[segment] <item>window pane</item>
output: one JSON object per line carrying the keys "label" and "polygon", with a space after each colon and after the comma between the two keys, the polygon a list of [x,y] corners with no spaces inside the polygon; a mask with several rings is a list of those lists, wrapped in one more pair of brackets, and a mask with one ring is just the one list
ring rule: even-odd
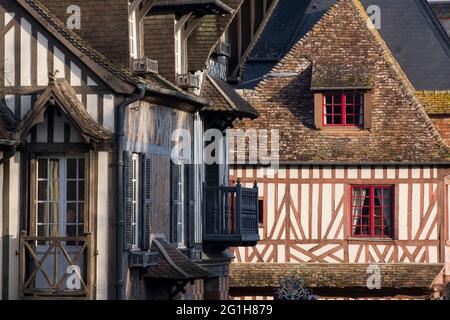
{"label": "window pane", "polygon": [[38,211],[37,222],[40,223],[48,223],[48,204],[46,203],[39,203],[38,206]]}
{"label": "window pane", "polygon": [[334,114],[337,115],[341,115],[342,113],[342,106],[338,105],[340,106],[334,106]]}
{"label": "window pane", "polygon": [[334,116],[334,123],[332,124],[342,124],[342,116]]}
{"label": "window pane", "polygon": [[48,194],[47,190],[48,182],[46,181],[39,181],[38,184],[38,201],[47,201],[48,199]]}
{"label": "window pane", "polygon": [[346,109],[346,113],[351,115],[354,114],[354,107],[352,106],[348,106],[347,104]]}
{"label": "window pane", "polygon": [[383,228],[380,226],[376,226],[374,232],[375,232],[375,236],[383,236]]}
{"label": "window pane", "polygon": [[48,236],[48,230],[47,225],[38,225],[38,236]]}
{"label": "window pane", "polygon": [[332,104],[332,96],[330,95],[326,95],[325,98],[325,103],[328,104]]}
{"label": "window pane", "polygon": [[85,160],[83,159],[78,159],[79,168],[78,171],[78,178],[83,179],[84,179],[85,175]]}
{"label": "window pane", "polygon": [[50,183],[50,189],[49,187],[50,195],[49,200],[54,201],[58,201],[59,199],[60,194],[59,181],[57,180],[51,180]]}
{"label": "window pane", "polygon": [[76,179],[77,177],[77,159],[68,159],[67,162],[67,178],[70,179]]}
{"label": "window pane", "polygon": [[50,159],[50,179],[59,179],[59,160],[57,159]]}
{"label": "window pane", "polygon": [[78,196],[78,200],[80,201],[84,201],[85,199],[85,185],[84,181],[79,181],[78,184],[79,191]]}
{"label": "window pane", "polygon": [[60,236],[59,228],[59,224],[53,224],[49,225],[50,236],[54,236],[55,237]]}
{"label": "window pane", "polygon": [[371,235],[370,234],[370,228],[368,227],[363,227],[362,230],[362,235],[367,236]]}
{"label": "window pane", "polygon": [[78,208],[78,222],[80,223],[84,223],[84,203],[79,203]]}
{"label": "window pane", "polygon": [[67,223],[76,223],[76,203],[68,203],[67,206],[67,214],[66,219]]}
{"label": "window pane", "polygon": [[333,112],[333,107],[331,106],[326,106],[325,111],[327,115],[331,115]]}
{"label": "window pane", "polygon": [[78,225],[78,236],[83,236],[84,234],[84,227],[81,223],[81,225]]}
{"label": "window pane", "polygon": [[353,116],[348,116],[347,114],[346,119],[346,124],[355,124],[355,117]]}
{"label": "window pane", "polygon": [[68,181],[67,184],[67,200],[70,201],[76,201],[77,199],[77,193],[76,186],[77,182],[75,181]]}
{"label": "window pane", "polygon": [[39,159],[38,162],[38,178],[43,179],[47,178],[48,176],[48,170],[47,163],[47,159]]}
{"label": "window pane", "polygon": [[59,223],[59,203],[55,202],[49,204],[49,222],[52,223]]}
{"label": "window pane", "polygon": [[66,228],[66,236],[71,237],[75,237],[78,235],[76,234],[77,226],[75,225],[67,225]]}

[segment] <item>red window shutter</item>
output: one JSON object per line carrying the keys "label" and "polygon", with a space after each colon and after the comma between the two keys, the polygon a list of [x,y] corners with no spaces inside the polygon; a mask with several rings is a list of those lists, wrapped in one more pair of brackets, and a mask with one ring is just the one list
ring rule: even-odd
{"label": "red window shutter", "polygon": [[371,129],[372,125],[372,105],[373,93],[371,92],[368,92],[364,93],[364,129]]}
{"label": "red window shutter", "polygon": [[322,129],[323,125],[323,121],[322,117],[323,113],[323,97],[322,93],[315,93],[314,96],[314,117],[315,127],[318,129]]}

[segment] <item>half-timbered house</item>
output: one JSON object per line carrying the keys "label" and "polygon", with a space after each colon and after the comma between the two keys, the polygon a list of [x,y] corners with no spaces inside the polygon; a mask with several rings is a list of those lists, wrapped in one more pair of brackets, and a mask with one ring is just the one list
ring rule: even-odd
{"label": "half-timbered house", "polygon": [[[240,178],[243,184],[250,184],[257,179],[260,204],[260,242],[253,248],[235,248],[236,261],[231,266],[230,295],[241,298],[273,298],[284,277],[304,278],[306,286],[322,299],[350,298],[423,298],[448,296],[449,262],[449,151],[448,138],[450,105],[448,100],[449,78],[449,42],[447,36],[425,1],[339,0],[335,1],[279,1],[246,59],[239,67],[243,95],[260,113],[260,118],[253,122],[239,122],[238,127],[257,129],[278,129],[280,136],[280,168],[276,170],[259,165],[235,165],[229,174],[232,181]],[[371,4],[381,9],[381,29],[377,29],[366,11]]]}
{"label": "half-timbered house", "polygon": [[[213,96],[202,96],[202,84],[211,54],[240,2],[233,0],[208,4],[203,2],[137,1],[120,0],[102,1],[0,0],[0,57],[2,73],[0,79],[0,224],[1,228],[0,261],[2,299],[68,298],[111,299],[227,298],[228,266],[230,259],[225,250],[230,245],[254,245],[258,239],[256,223],[241,228],[241,211],[236,209],[232,213],[237,225],[219,230],[215,222],[207,223],[209,215],[225,213],[206,210],[206,196],[211,193],[211,203],[216,203],[220,193],[232,196],[235,204],[246,198],[253,206],[250,222],[257,219],[257,191],[236,186],[228,188],[227,165],[207,166],[203,164],[203,131],[209,128],[225,129],[236,118],[256,118],[257,112],[238,97],[225,106],[215,104]],[[179,129],[184,129],[195,140],[181,162],[172,160],[172,147],[182,139]],[[196,52],[186,54],[186,38],[206,34],[211,38],[206,48],[203,40],[189,46]],[[153,24],[154,16],[171,17],[170,24],[159,27]],[[221,27],[209,34],[211,28],[201,29],[202,23]],[[230,101],[225,91],[215,91],[224,101]],[[155,35],[164,43],[152,47]],[[80,19],[79,28],[68,19]]]}

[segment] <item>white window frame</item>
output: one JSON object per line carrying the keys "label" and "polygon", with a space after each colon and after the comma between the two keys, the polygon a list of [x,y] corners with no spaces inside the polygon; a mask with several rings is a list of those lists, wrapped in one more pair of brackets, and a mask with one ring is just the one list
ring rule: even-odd
{"label": "white window frame", "polygon": [[141,200],[140,193],[140,158],[139,154],[133,153],[131,158],[132,172],[131,182],[132,186],[132,198],[131,202],[132,210],[132,219],[131,223],[132,235],[132,250],[139,250],[139,229],[140,225],[139,221],[140,215],[140,198]]}
{"label": "white window frame", "polygon": [[[184,74],[186,73],[185,66],[185,59],[184,55],[185,51],[185,46],[183,36],[183,31],[181,27],[175,34],[175,68],[176,74]],[[177,24],[177,22],[175,19],[175,24]]]}
{"label": "white window frame", "polygon": [[[39,182],[43,181],[47,181],[47,200],[40,200],[37,196],[36,201],[36,227],[35,234],[39,235],[39,226],[47,226],[47,236],[55,236],[66,237],[67,233],[67,226],[75,226],[75,236],[78,237],[82,236],[80,229],[83,229],[87,217],[87,213],[85,210],[83,220],[81,223],[79,218],[80,206],[84,206],[87,200],[86,187],[86,174],[85,172],[83,178],[80,177],[79,166],[79,161],[84,161],[84,168],[86,168],[86,159],[84,155],[74,155],[70,156],[54,155],[48,154],[50,155],[41,155],[37,157],[35,182],[37,193],[39,189]],[[39,221],[39,217],[38,210],[39,204],[45,204],[58,203],[59,216],[57,223],[50,223],[50,216],[47,217],[47,222],[43,222]],[[58,185],[59,191],[58,199],[50,199],[50,178],[49,180],[50,170],[48,160],[51,159],[58,160],[58,179],[56,180]],[[76,193],[75,200],[68,200],[67,193],[67,182],[76,182]],[[75,222],[69,223],[67,221],[67,209],[69,203],[75,204],[77,209],[75,213]],[[68,178],[68,160],[77,160],[76,178]],[[47,160],[47,178],[39,178],[39,160]],[[50,229],[51,225],[58,225],[59,235],[54,235],[50,234]],[[80,199],[78,186],[80,183],[84,184],[84,199]],[[50,215],[47,211],[46,215]]]}
{"label": "white window frame", "polygon": [[138,54],[139,47],[138,43],[139,39],[138,34],[138,25],[136,15],[136,11],[133,11],[129,16],[129,44],[130,50],[129,48],[130,53],[130,57],[135,59],[139,58],[139,52]]}

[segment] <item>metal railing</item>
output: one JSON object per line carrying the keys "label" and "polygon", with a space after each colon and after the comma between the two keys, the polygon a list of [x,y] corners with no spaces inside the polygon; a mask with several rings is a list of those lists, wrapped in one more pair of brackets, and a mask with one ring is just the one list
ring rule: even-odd
{"label": "metal railing", "polygon": [[29,296],[77,297],[88,298],[90,293],[90,287],[92,283],[93,259],[92,251],[93,245],[92,235],[88,234],[83,237],[56,237],[28,236],[23,232],[20,237],[20,286],[22,298]]}

